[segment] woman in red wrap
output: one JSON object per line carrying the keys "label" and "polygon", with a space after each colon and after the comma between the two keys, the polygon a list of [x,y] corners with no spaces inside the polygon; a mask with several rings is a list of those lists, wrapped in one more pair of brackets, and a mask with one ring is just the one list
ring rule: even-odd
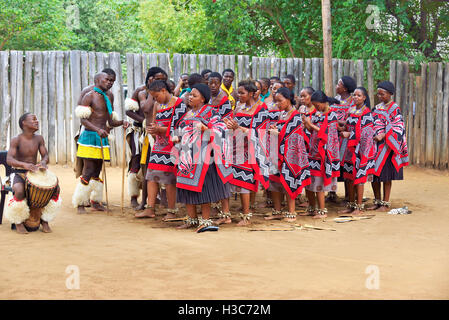
{"label": "woman in red wrap", "polygon": [[[364,209],[363,199],[364,185],[367,181],[372,181],[372,175],[374,172],[374,165],[376,154],[376,147],[373,139],[374,135],[374,120],[370,108],[370,101],[366,89],[362,87],[357,87],[353,95],[354,105],[349,108],[345,119],[346,123],[340,134],[344,137],[348,139],[346,151],[343,156],[343,161],[342,161],[344,177],[348,182],[348,191],[349,201],[347,204],[347,209],[341,211],[338,213],[350,213],[353,215],[360,215]],[[355,199],[355,188],[357,192],[357,199]]]}
{"label": "woman in red wrap", "polygon": [[[197,227],[196,232],[217,230],[217,227],[213,227],[210,217],[211,204],[230,197],[228,181],[232,178],[232,169],[230,163],[230,153],[227,148],[225,136],[227,129],[220,116],[215,106],[208,105],[210,98],[210,88],[204,84],[196,84],[192,88],[189,98],[189,104],[192,108],[188,110],[184,104],[175,109],[171,126],[171,135],[176,147],[173,151],[175,155],[177,168],[176,176],[177,196],[177,201],[186,205],[188,216],[186,223],[179,228]],[[197,217],[196,206],[201,204],[201,217]]]}
{"label": "woman in red wrap", "polygon": [[[388,81],[383,81],[377,85],[377,95],[381,103],[376,106],[373,112],[375,134],[374,139],[377,143],[377,153],[375,165],[375,171],[373,179],[372,186],[375,197],[373,206],[367,209],[372,209],[380,211],[387,211],[390,206],[390,197],[392,184],[392,180],[403,180],[403,167],[408,165],[408,157],[405,127],[400,108],[392,99],[392,95],[394,95],[395,89],[394,85]],[[383,182],[383,201],[381,197],[381,182]]]}
{"label": "woman in red wrap", "polygon": [[149,159],[146,177],[148,189],[148,207],[140,217],[155,217],[155,203],[160,184],[165,184],[167,193],[168,207],[165,218],[174,218],[177,211],[175,206],[176,196],[176,178],[175,174],[176,170],[171,151],[173,144],[170,139],[169,131],[174,109],[182,104],[182,99],[178,98],[171,94],[166,81],[158,80],[150,84],[149,91],[153,98],[158,102],[154,110],[154,122],[147,125],[147,133],[152,135],[155,140]]}
{"label": "woman in red wrap", "polygon": [[[309,205],[304,215],[310,215],[316,218],[323,218],[327,217],[327,208],[325,208],[325,192],[331,191],[336,192],[337,188],[337,178],[340,174],[340,160],[339,147],[338,120],[336,112],[332,108],[332,104],[338,101],[325,95],[323,91],[316,91],[311,95],[311,100],[316,110],[310,117],[303,116],[303,121],[305,126],[309,132],[308,138],[309,162],[311,174],[311,184],[306,187],[306,192]],[[317,203],[317,209],[314,207]]]}
{"label": "woman in red wrap", "polygon": [[[277,92],[275,99],[280,112],[276,125],[272,124],[270,128],[270,138],[278,137],[278,173],[274,175],[270,174],[270,185],[268,189],[272,195],[274,207],[271,216],[266,217],[266,220],[283,219],[288,222],[296,221],[295,200],[302,191],[302,189],[310,183],[310,174],[308,156],[305,144],[306,136],[302,128],[302,122],[301,115],[295,107],[295,100],[293,92],[286,88],[280,88]],[[281,201],[283,192],[288,194],[287,200],[288,212],[281,213]],[[271,143],[270,148],[275,147]]]}
{"label": "woman in red wrap", "polygon": [[248,225],[252,216],[250,209],[250,191],[257,192],[260,183],[266,188],[268,188],[269,165],[268,161],[267,142],[267,132],[269,120],[267,108],[265,104],[259,100],[256,101],[254,97],[257,90],[255,83],[251,80],[245,80],[238,83],[238,96],[241,103],[232,118],[227,118],[223,119],[229,129],[233,129],[233,162],[232,166],[233,172],[233,176],[231,180],[231,192],[239,193],[241,197],[242,207],[241,220],[238,225]]}

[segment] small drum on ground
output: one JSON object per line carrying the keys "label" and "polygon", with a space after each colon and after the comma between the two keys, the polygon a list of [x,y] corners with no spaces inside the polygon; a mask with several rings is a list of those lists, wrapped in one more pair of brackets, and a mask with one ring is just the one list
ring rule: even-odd
{"label": "small drum on ground", "polygon": [[35,172],[28,172],[26,176],[26,195],[27,201],[30,211],[30,216],[24,223],[25,227],[30,231],[39,229],[42,210],[50,201],[57,190],[58,186],[58,179],[55,174],[48,170],[43,171],[39,170]]}

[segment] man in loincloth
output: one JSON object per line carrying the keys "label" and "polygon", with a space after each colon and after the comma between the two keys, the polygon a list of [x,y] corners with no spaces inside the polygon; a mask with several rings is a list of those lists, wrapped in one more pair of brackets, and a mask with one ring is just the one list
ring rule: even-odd
{"label": "man in loincloth", "polygon": [[[14,224],[18,233],[24,234],[28,233],[24,223],[30,216],[30,209],[25,198],[26,196],[26,185],[25,180],[27,171],[46,170],[49,159],[48,154],[43,137],[35,132],[39,130],[39,123],[36,115],[29,113],[25,113],[19,119],[19,126],[23,132],[17,136],[11,139],[10,146],[7,156],[7,164],[13,168],[13,198],[9,200],[4,217]],[[53,220],[61,204],[59,196],[59,187],[57,187],[49,203],[43,209],[40,222],[44,233],[52,232],[48,223]],[[38,151],[41,156],[41,160],[38,164],[37,159]]]}
{"label": "man in loincloth", "polygon": [[[115,82],[116,80],[116,74],[114,70],[109,68],[106,68],[101,71],[107,74],[107,78],[109,82],[108,87],[106,93],[113,106],[114,96],[110,90]],[[74,169],[77,178],[82,175],[83,166],[83,162],[81,158],[75,158],[75,165]],[[81,102],[85,95],[93,90],[96,84],[94,84],[84,88],[81,92],[78,100],[77,105],[81,105]],[[77,144],[82,127],[81,123],[79,129],[74,138],[75,142],[75,146],[77,147]]]}
{"label": "man in loincloth", "polygon": [[110,161],[110,154],[108,137],[110,129],[118,126],[122,126],[126,129],[129,125],[127,121],[117,119],[117,115],[113,111],[112,107],[113,103],[109,98],[106,93],[112,86],[107,74],[100,71],[94,78],[95,86],[92,91],[85,94],[81,101],[81,104],[76,108],[75,113],[81,120],[82,127],[78,142],[77,158],[82,159],[83,164],[82,175],[73,195],[72,202],[75,208],[78,208],[78,213],[85,213],[85,207],[89,205],[89,201],[94,211],[104,211],[105,209],[101,202],[103,194],[103,181],[99,177],[102,167],[103,161]]}

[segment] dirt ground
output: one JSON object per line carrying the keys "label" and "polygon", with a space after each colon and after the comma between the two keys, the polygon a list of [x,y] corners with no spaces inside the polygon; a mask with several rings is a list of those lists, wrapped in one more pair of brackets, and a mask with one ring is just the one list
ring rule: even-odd
{"label": "dirt ground", "polygon": [[[71,206],[71,198],[76,182],[71,168],[51,167],[60,179],[64,206],[52,225],[53,233],[45,234],[39,231],[24,236],[11,231],[9,222],[4,220],[0,228],[0,299],[449,299],[449,218],[449,173],[414,167],[405,168],[405,181],[393,183],[393,207],[407,206],[414,212],[409,215],[390,215],[380,212],[373,219],[340,223],[332,221],[337,215],[334,207],[326,221],[315,221],[308,217],[299,217],[298,223],[333,228],[337,231],[319,230],[269,231],[252,232],[246,227],[237,227],[235,223],[221,227],[219,231],[197,234],[190,230],[175,230],[176,223],[163,223],[160,215],[155,219],[138,220],[133,217],[134,212],[128,207],[123,216],[120,211],[121,187],[121,169],[107,168],[111,213],[91,213],[79,216]],[[253,219],[256,228],[287,226],[285,222],[265,222],[260,214]],[[79,289],[72,289],[77,271],[79,271]],[[233,213],[238,214],[239,203],[232,201]],[[372,199],[372,190],[368,185],[365,194]],[[257,202],[263,202],[262,194],[258,193]],[[339,183],[339,196],[344,191]],[[262,215],[267,209],[256,211]]]}

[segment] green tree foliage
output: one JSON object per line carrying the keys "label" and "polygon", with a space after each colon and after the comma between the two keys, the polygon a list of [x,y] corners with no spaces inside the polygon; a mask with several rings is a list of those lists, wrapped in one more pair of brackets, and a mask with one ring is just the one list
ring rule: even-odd
{"label": "green tree foliage", "polygon": [[140,0],[66,0],[64,4],[66,8],[73,8],[79,11],[79,22],[69,26],[72,34],[69,44],[70,49],[88,50],[104,52],[113,51],[119,52],[149,50],[141,30],[141,23],[138,17]]}
{"label": "green tree foliage", "polygon": [[211,50],[215,44],[212,32],[206,28],[207,17],[204,10],[199,1],[188,1],[181,4],[176,1],[164,0],[145,0],[141,2],[139,14],[146,40],[150,46],[160,53],[165,51],[186,53],[205,53]]}
{"label": "green tree foliage", "polygon": [[65,24],[65,13],[60,0],[8,0],[1,3],[0,10],[0,50],[10,49],[25,50],[42,50],[60,47],[63,47],[67,40],[68,34]]}
{"label": "green tree foliage", "polygon": [[[321,0],[215,0],[125,0],[7,0],[0,8],[0,50],[11,49],[25,50],[72,49],[127,52],[154,51],[163,52],[265,55],[275,55],[281,57],[321,57],[322,50]],[[338,58],[355,59],[376,59],[382,63],[391,59],[413,60],[417,63],[426,60],[441,60],[449,58],[449,1],[440,0],[331,0],[333,56]],[[70,8],[76,8],[80,23],[70,23]]]}

